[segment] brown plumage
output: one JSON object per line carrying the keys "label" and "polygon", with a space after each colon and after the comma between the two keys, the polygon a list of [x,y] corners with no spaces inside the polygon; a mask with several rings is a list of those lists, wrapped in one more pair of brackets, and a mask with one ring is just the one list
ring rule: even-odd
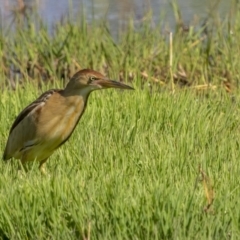
{"label": "brown plumage", "polygon": [[44,169],[43,165],[52,153],[69,139],[85,110],[89,95],[92,91],[100,89],[110,88],[133,89],[132,87],[119,82],[110,80],[104,77],[101,73],[89,69],[85,69],[76,73],[70,80],[65,89],[55,89],[49,90],[44,93],[37,99],[25,108],[18,116],[15,120],[10,130],[8,139],[3,156],[3,160],[7,160],[13,157],[21,160],[22,165],[26,162],[36,160],[40,162],[40,169],[44,174]]}

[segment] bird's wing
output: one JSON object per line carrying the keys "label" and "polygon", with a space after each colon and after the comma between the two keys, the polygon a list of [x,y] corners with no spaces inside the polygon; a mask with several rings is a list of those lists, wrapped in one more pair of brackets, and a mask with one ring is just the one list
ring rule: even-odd
{"label": "bird's wing", "polygon": [[35,128],[36,126],[34,121],[36,120],[37,116],[37,115],[41,110],[41,109],[49,98],[56,92],[57,92],[61,91],[58,89],[52,89],[45,92],[38,98],[24,109],[23,110],[17,117],[14,122],[10,130],[8,139],[3,156],[3,159],[6,160],[12,157],[17,154],[16,153],[17,151],[21,151],[30,146],[29,145],[28,142],[32,146],[38,144],[37,139],[34,138],[36,132]]}
{"label": "bird's wing", "polygon": [[17,117],[14,122],[10,130],[9,135],[10,135],[14,128],[27,116],[35,109],[41,105],[45,104],[46,101],[50,98],[53,93],[61,91],[58,89],[52,89],[45,92],[41,95],[35,101],[30,104],[24,109],[22,111]]}

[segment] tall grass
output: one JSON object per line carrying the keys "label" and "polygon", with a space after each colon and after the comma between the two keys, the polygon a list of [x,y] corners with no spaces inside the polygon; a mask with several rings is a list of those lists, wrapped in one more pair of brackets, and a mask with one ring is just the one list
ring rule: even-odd
{"label": "tall grass", "polygon": [[172,68],[174,82],[181,86],[209,85],[233,87],[238,84],[239,73],[238,69],[240,68],[238,59],[239,45],[239,28],[240,26],[239,6],[236,2],[234,11],[225,19],[213,23],[207,19],[195,25],[184,26],[179,10],[174,3],[173,8],[177,23],[173,38],[171,51],[169,51],[169,32],[162,29],[162,22],[154,28],[150,23],[151,19],[147,17],[140,22],[137,29],[131,21],[126,31],[119,31],[118,38],[114,38],[109,31],[107,21],[88,23],[83,14],[74,24],[67,21],[62,21],[56,25],[50,34],[42,20],[29,14],[25,16],[25,21],[21,21],[15,31],[7,34],[2,30],[0,34],[1,55],[0,60],[0,69],[2,87],[8,85],[15,89],[15,82],[28,78],[40,81],[50,81],[56,77],[65,81],[78,69],[87,67],[100,70],[106,74],[110,73],[125,79],[141,76],[144,81],[149,80],[168,86],[170,81],[169,59],[172,58]]}

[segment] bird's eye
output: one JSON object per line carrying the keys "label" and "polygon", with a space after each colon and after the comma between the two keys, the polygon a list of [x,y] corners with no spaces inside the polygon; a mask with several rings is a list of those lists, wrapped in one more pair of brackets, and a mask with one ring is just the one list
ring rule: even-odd
{"label": "bird's eye", "polygon": [[88,83],[89,84],[94,81],[98,79],[97,78],[92,76],[90,78],[89,76]]}

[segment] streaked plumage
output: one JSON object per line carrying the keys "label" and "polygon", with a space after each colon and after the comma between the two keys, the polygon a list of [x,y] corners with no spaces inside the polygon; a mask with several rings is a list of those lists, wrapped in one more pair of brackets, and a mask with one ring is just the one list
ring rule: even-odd
{"label": "streaked plumage", "polygon": [[13,158],[20,159],[23,164],[26,162],[36,160],[40,162],[40,170],[44,171],[43,164],[54,151],[69,139],[81,117],[85,110],[89,94],[94,90],[114,87],[112,88],[133,89],[130,86],[114,81],[106,79],[102,74],[92,70],[85,69],[76,73],[70,80],[65,89],[55,89],[49,90],[44,93],[37,99],[24,109],[18,116],[11,127],[6,147],[3,156],[3,160],[7,160],[13,157]]}

